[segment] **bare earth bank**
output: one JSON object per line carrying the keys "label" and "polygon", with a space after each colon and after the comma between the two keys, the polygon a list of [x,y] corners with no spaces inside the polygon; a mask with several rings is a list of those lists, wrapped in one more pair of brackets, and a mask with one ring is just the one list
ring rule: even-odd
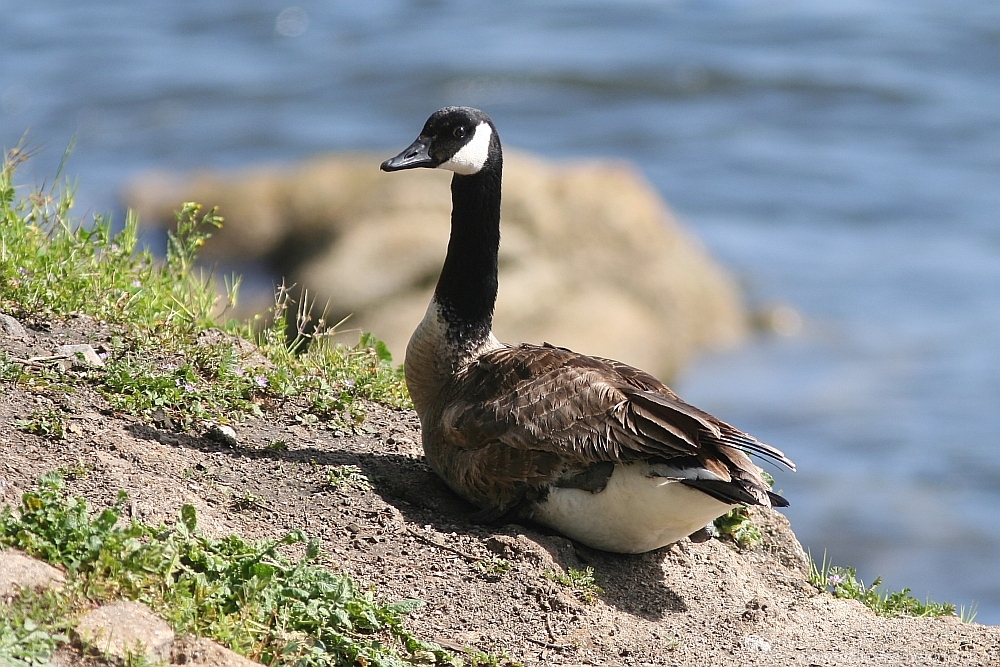
{"label": "bare earth bank", "polygon": [[[6,386],[0,401],[0,504],[14,504],[42,473],[58,468],[71,470],[67,486],[99,508],[111,504],[120,488],[130,493],[132,515],[146,522],[173,521],[184,502],[198,508],[202,529],[215,534],[234,532],[248,538],[276,538],[298,527],[322,539],[326,566],[347,571],[388,599],[419,598],[429,603],[408,618],[416,633],[450,647],[502,652],[527,665],[1000,665],[1000,628],[943,619],[885,619],[858,603],[821,594],[806,581],[806,559],[785,518],[774,512],[757,513],[765,541],[746,552],[718,539],[697,545],[686,540],[655,552],[636,556],[600,553],[527,526],[481,527],[466,521],[471,508],[455,497],[422,462],[416,414],[370,403],[366,422],[349,432],[302,426],[294,419],[300,408],[291,404],[266,416],[236,425],[238,445],[232,446],[191,434],[176,433],[109,411],[105,400],[87,390],[68,397],[42,389]],[[94,341],[95,331],[68,324],[29,333],[29,339],[0,339],[0,345],[16,357],[57,344]],[[65,440],[54,441],[16,431],[12,422],[51,405],[71,414]],[[552,574],[592,566],[604,591],[593,605],[551,579]],[[339,466],[356,466],[369,482],[356,476],[331,486],[329,473]]]}

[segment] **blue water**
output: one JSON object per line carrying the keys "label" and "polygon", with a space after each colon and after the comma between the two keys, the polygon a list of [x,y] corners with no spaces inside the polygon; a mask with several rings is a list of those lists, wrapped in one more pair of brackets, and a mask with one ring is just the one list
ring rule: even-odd
{"label": "blue water", "polygon": [[396,1],[283,3],[245,0],[156,3],[0,0],[0,143],[12,146],[27,128],[43,153],[25,168],[32,179],[50,178],[71,135],[79,139],[67,173],[81,177],[78,200],[81,210],[115,210],[120,184],[143,170],[291,161],[323,150],[369,148],[391,153],[408,143],[429,112],[449,102],[482,106],[498,122],[505,143],[555,157],[608,156],[633,160],[719,258],[737,272],[752,305],[787,302],[804,314],[804,328],[796,338],[760,337],[739,351],[699,361],[677,384],[685,397],[784,449],[799,463],[799,474],[777,474],[797,535],[815,552],[858,567],[861,576],[961,604],[979,603],[979,621],[1000,624],[1000,542],[993,519],[1000,505],[1000,22],[1000,4],[943,0],[773,2],[763,1]]}

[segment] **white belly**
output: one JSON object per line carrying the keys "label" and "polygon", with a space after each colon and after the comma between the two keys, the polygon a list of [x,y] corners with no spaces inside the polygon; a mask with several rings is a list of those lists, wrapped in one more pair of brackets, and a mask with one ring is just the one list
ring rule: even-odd
{"label": "white belly", "polygon": [[546,500],[536,506],[532,519],[590,547],[606,551],[625,553],[642,553],[676,542],[704,526],[733,507],[672,479],[647,476],[648,466],[639,463],[616,466],[606,488],[598,493],[572,488],[551,488]]}

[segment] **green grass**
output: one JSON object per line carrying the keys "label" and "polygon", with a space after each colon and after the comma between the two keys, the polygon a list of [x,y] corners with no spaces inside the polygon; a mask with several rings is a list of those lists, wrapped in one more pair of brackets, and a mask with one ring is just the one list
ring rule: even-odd
{"label": "green grass", "polygon": [[596,604],[600,595],[604,590],[597,583],[593,567],[588,566],[583,570],[568,568],[565,575],[551,570],[545,571],[545,577],[550,580],[572,589],[575,596],[586,604]]}
{"label": "green grass", "polygon": [[[129,212],[120,231],[115,232],[110,218],[98,215],[87,221],[72,217],[73,188],[69,183],[25,192],[15,185],[16,168],[26,155],[18,148],[5,156],[0,178],[0,310],[30,324],[84,313],[112,325],[114,332],[105,368],[68,371],[0,356],[0,381],[58,389],[89,384],[106,397],[112,408],[180,429],[193,428],[207,421],[235,422],[290,400],[304,401],[308,407],[302,419],[332,428],[351,429],[365,419],[360,397],[403,408],[410,405],[399,368],[394,368],[385,344],[366,334],[355,347],[334,343],[335,328],[311,314],[306,294],[296,306],[288,289],[279,288],[272,312],[246,324],[225,319],[227,311],[236,301],[240,280],[231,276],[220,285],[214,275],[196,268],[197,252],[223,220],[215,209],[206,212],[196,203],[182,203],[162,261],[139,245],[138,218]],[[226,331],[222,335],[202,336],[215,326]],[[256,352],[248,354],[245,340],[255,344]],[[289,341],[287,330],[296,329],[299,334]]]}
{"label": "green grass", "polygon": [[[372,591],[360,587],[350,578],[315,565],[319,546],[297,530],[278,540],[253,543],[233,535],[217,540],[200,534],[194,507],[185,504],[175,524],[152,526],[136,522],[124,524],[120,517],[127,498],[122,492],[116,504],[91,517],[84,500],[66,495],[61,477],[53,473],[42,478],[36,490],[26,493],[17,512],[8,507],[0,513],[0,545],[17,548],[67,570],[67,584],[63,591],[27,594],[0,606],[0,664],[43,664],[57,646],[67,641],[67,632],[75,618],[92,603],[124,598],[143,602],[167,620],[177,632],[210,637],[251,658],[270,665],[320,666],[365,664],[382,667],[398,667],[414,664],[463,664],[438,646],[420,640],[404,628],[404,614],[423,605],[420,600],[380,601]],[[296,561],[284,555],[287,546],[305,544],[305,556]]]}
{"label": "green grass", "polygon": [[978,606],[976,602],[972,602],[968,607],[961,605],[958,610],[958,615],[963,623],[972,623],[974,622],[978,612]]}
{"label": "green grass", "polygon": [[[810,567],[808,582],[819,590],[839,598],[858,600],[881,616],[894,617],[904,616],[921,617],[932,617],[956,615],[955,604],[934,602],[929,599],[922,601],[910,594],[911,589],[907,588],[895,592],[880,590],[882,583],[881,578],[876,578],[869,587],[857,575],[855,568],[834,566],[828,559],[825,552],[821,562],[817,563],[809,552]],[[969,610],[963,609],[960,617],[966,622],[972,622],[975,616],[974,604]]]}
{"label": "green grass", "polygon": [[98,214],[87,226],[70,215],[75,191],[70,184],[56,185],[47,190],[37,189],[19,197],[14,182],[16,168],[26,155],[17,148],[6,156],[0,174],[0,278],[5,286],[2,303],[6,311],[18,317],[34,320],[79,312],[130,327],[137,334],[161,328],[170,333],[211,326],[216,299],[213,277],[194,270],[195,253],[209,236],[208,229],[219,226],[222,221],[215,210],[202,214],[197,204],[185,203],[178,214],[178,230],[170,236],[165,262],[156,262],[149,251],[138,248],[138,220],[130,212],[120,233],[112,233],[111,219]]}

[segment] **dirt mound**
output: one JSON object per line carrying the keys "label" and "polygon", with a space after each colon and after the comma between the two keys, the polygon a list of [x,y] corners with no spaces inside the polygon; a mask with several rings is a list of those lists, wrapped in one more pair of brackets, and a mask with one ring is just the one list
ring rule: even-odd
{"label": "dirt mound", "polygon": [[[530,527],[511,525],[495,529],[469,524],[470,507],[449,492],[422,461],[416,414],[368,403],[366,421],[349,432],[296,423],[301,406],[292,405],[236,426],[237,445],[189,433],[168,432],[110,411],[101,396],[85,390],[68,397],[49,387],[6,385],[0,403],[0,504],[14,503],[44,472],[63,467],[71,490],[98,507],[113,503],[119,488],[130,493],[130,515],[148,522],[173,520],[184,502],[196,506],[205,531],[271,539],[297,528],[321,538],[326,566],[346,570],[388,599],[420,598],[429,604],[409,616],[408,624],[420,635],[450,647],[502,652],[527,665],[849,665],[1000,664],[1000,629],[947,619],[880,618],[858,603],[820,594],[806,580],[806,558],[783,516],[767,510],[755,513],[764,537],[762,544],[743,552],[727,541],[683,542],[639,556],[599,553]],[[83,318],[0,341],[9,355],[26,358],[70,342],[97,345],[111,333]],[[17,431],[14,422],[47,407],[66,414],[65,440],[54,440]],[[580,574],[590,567],[602,592]]]}

